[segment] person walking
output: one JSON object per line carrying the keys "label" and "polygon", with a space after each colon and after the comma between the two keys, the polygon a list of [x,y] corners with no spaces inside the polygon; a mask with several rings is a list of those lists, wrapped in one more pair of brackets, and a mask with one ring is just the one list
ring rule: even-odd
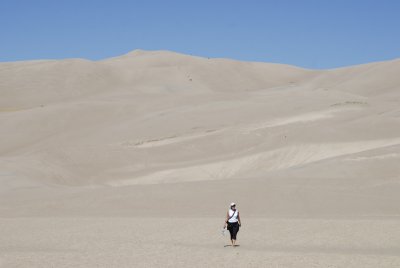
{"label": "person walking", "polygon": [[236,204],[231,202],[230,207],[226,215],[226,217],[224,226],[224,230],[226,228],[229,230],[230,234],[231,241],[232,247],[235,247],[236,245],[237,234],[241,225],[241,221],[239,212],[236,208]]}

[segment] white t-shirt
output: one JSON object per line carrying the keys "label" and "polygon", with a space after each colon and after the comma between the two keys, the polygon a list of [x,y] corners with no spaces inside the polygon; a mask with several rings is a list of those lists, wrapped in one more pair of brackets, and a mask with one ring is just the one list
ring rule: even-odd
{"label": "white t-shirt", "polygon": [[239,211],[237,209],[234,211],[231,209],[229,209],[228,213],[229,217],[228,222],[233,223],[238,222],[238,217]]}

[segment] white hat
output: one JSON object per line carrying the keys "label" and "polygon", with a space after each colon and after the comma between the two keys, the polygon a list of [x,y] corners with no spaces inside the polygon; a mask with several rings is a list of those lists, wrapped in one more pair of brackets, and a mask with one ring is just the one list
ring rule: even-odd
{"label": "white hat", "polygon": [[233,201],[230,205],[230,207],[235,206],[236,205]]}

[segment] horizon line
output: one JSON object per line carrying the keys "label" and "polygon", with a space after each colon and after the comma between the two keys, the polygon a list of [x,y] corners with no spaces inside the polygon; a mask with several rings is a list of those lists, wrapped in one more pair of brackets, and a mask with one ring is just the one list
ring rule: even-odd
{"label": "horizon line", "polygon": [[211,60],[228,60],[232,61],[250,63],[271,64],[284,65],[298,68],[306,70],[317,71],[326,71],[340,69],[348,68],[366,65],[373,64],[388,62],[396,61],[400,60],[400,57],[395,57],[390,59],[380,60],[373,61],[355,64],[349,65],[344,65],[336,67],[328,68],[310,68],[293,64],[278,62],[274,62],[251,60],[244,60],[228,57],[210,57],[192,54],[189,54],[172,50],[164,49],[159,49],[151,50],[139,48],[136,48],[125,53],[113,56],[97,59],[93,59],[82,57],[49,58],[27,59],[16,60],[14,61],[0,61],[0,64],[17,63],[29,62],[52,61],[80,60],[94,62],[99,62],[112,59],[121,57],[136,53],[149,53],[160,52],[177,54],[178,55]]}

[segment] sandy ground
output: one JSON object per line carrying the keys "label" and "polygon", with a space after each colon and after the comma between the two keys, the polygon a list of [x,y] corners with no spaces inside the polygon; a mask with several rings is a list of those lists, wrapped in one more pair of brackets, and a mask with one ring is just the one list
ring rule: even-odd
{"label": "sandy ground", "polygon": [[[137,51],[129,54],[96,62],[80,59],[0,63],[0,267],[356,267],[400,267],[400,77],[400,61],[396,60],[330,70],[308,70],[286,65],[193,57],[166,51]],[[229,239],[220,234],[228,203],[237,202],[244,221],[239,235],[240,248],[224,247]]]}
{"label": "sandy ground", "polygon": [[366,267],[398,267],[400,263],[399,247],[400,227],[398,219],[348,219],[344,220],[310,219],[265,219],[249,218],[244,220],[243,226],[239,233],[239,247],[233,248],[229,246],[227,237],[223,237],[218,228],[221,224],[221,218],[122,218],[22,218],[0,219],[1,230],[0,261],[3,267],[159,267]]}

